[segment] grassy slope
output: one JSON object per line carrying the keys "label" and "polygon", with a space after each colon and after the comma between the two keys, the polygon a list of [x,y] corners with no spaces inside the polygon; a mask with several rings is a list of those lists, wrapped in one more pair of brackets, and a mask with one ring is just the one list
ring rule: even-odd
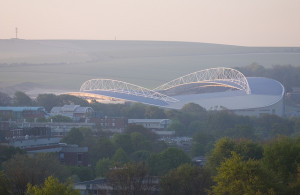
{"label": "grassy slope", "polygon": [[43,40],[12,40],[0,40],[0,87],[5,87],[26,82],[37,83],[52,88],[56,88],[70,90],[78,90],[81,84],[88,79],[97,78],[112,78],[140,85],[146,87],[154,87],[177,77],[206,68],[224,66],[229,67],[244,66],[255,62],[262,65],[267,66],[279,64],[291,64],[296,66],[300,65],[300,48],[271,48],[243,47],[224,45],[197,43],[175,42],[133,41],[85,41]]}

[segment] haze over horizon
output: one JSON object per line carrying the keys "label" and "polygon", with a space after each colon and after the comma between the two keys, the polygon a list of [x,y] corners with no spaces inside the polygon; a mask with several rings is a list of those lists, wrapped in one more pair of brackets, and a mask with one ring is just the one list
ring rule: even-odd
{"label": "haze over horizon", "polygon": [[139,0],[122,1],[118,0],[92,0],[88,1],[72,0],[54,0],[50,1],[42,0],[29,0],[25,1],[11,0],[1,0],[0,15],[0,39],[6,39],[15,38],[15,28],[18,27],[18,38],[25,39],[44,39],[51,40],[55,39],[82,40],[146,40],[169,41],[199,42],[246,46],[300,46],[300,27],[299,23],[300,13],[300,1],[296,0],[285,1],[281,0],[248,0],[244,1],[232,0],[205,0],[201,1],[193,0],[186,2],[178,0],[153,1]]}

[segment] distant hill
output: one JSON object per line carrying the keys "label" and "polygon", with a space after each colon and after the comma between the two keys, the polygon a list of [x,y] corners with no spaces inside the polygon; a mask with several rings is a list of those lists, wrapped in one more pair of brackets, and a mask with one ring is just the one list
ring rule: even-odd
{"label": "distant hill", "polygon": [[274,65],[283,65],[290,64],[296,66],[300,65],[300,47],[248,47],[202,43],[179,42],[141,41],[104,41],[82,40],[31,40],[11,39],[9,40],[0,40],[0,90],[6,90],[29,83],[24,90],[35,89],[45,89],[49,88],[53,90],[77,91],[82,83],[88,79],[97,78],[112,78],[132,83],[151,88],[183,75],[206,68],[223,66],[228,67],[236,67],[248,65],[252,63],[257,63],[266,67]]}

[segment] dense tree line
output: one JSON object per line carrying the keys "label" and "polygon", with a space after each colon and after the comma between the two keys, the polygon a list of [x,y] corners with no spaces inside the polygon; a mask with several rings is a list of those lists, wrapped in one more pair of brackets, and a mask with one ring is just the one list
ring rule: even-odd
{"label": "dense tree line", "polygon": [[246,77],[265,77],[274,79],[282,83],[284,86],[287,92],[291,92],[293,87],[300,87],[300,77],[299,79],[300,72],[300,68],[299,66],[285,65],[275,65],[269,68],[265,68],[264,66],[254,63],[244,67],[238,67],[234,68],[236,69],[243,73]]}
{"label": "dense tree line", "polygon": [[4,93],[0,92],[0,106],[40,106],[44,107],[49,113],[51,109],[56,106],[62,106],[64,105],[75,104],[83,106],[89,106],[89,103],[85,100],[81,98],[74,96],[63,94],[64,95],[44,94],[39,94],[36,99],[33,99],[29,97],[26,93],[20,91],[16,91],[13,96],[14,97],[11,97]]}
{"label": "dense tree line", "polygon": [[89,150],[90,161],[95,170],[96,175],[93,176],[105,177],[111,167],[118,166],[131,162],[142,162],[148,165],[150,175],[161,175],[178,166],[183,163],[186,163],[191,161],[189,156],[182,151],[176,148],[167,148],[167,146],[164,142],[158,141],[155,134],[141,126],[136,125],[132,125],[127,128],[123,134],[114,134],[110,140],[107,135],[103,135],[94,136],[93,132],[89,129],[83,128],[73,128],[61,141],[70,144],[77,144],[80,146],[88,146]]}

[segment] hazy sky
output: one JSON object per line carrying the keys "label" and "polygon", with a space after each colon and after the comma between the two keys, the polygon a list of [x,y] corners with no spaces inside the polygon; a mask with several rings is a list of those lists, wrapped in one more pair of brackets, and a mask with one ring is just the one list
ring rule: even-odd
{"label": "hazy sky", "polygon": [[117,38],[119,40],[146,40],[179,41],[218,43],[249,46],[300,46],[300,0],[0,0],[0,40],[15,37],[15,28],[18,27],[19,33],[19,38],[28,39],[77,39],[110,40]]}

